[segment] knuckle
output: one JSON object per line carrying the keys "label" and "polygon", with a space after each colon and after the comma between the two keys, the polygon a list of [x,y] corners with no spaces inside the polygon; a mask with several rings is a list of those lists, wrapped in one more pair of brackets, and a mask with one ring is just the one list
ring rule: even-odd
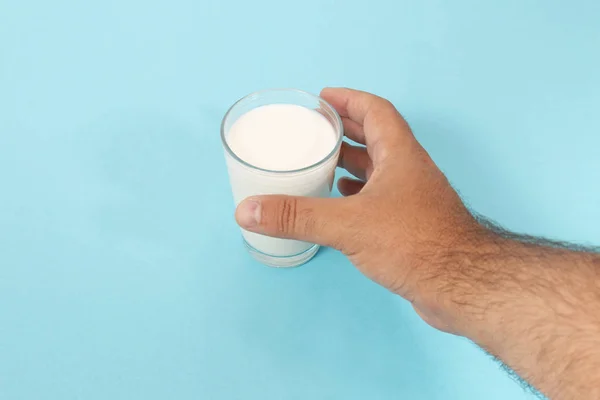
{"label": "knuckle", "polygon": [[286,235],[291,233],[295,231],[297,219],[297,200],[294,198],[286,198],[281,201],[279,205],[277,224],[276,228],[278,233]]}
{"label": "knuckle", "polygon": [[298,231],[305,235],[309,235],[323,230],[323,221],[318,221],[314,216],[312,209],[308,208],[309,209],[304,209],[300,212],[297,213],[296,227],[297,231]]}
{"label": "knuckle", "polygon": [[395,111],[395,107],[393,104],[390,100],[384,98],[380,98],[380,107],[383,108],[390,109],[394,109]]}

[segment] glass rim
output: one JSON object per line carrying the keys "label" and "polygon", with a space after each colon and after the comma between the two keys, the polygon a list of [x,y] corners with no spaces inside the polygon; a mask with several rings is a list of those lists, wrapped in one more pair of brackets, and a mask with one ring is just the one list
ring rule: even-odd
{"label": "glass rim", "polygon": [[[221,124],[220,133],[222,144],[228,154],[241,164],[251,169],[274,174],[287,174],[304,172],[319,166],[327,162],[337,153],[341,146],[344,137],[343,130],[343,124],[339,114],[332,105],[319,96],[303,90],[290,88],[273,88],[271,89],[265,89],[253,92],[244,96],[231,105],[223,117]],[[291,170],[272,170],[255,166],[244,160],[235,154],[227,142],[225,135],[225,123],[234,108],[243,101],[253,96],[261,95],[270,92],[287,92],[299,94],[306,96],[323,103],[332,111],[336,121],[339,126],[339,130],[334,127],[339,136],[336,140],[336,144],[332,150],[322,159],[317,162],[302,168]],[[292,104],[290,103],[271,103],[274,104]]]}

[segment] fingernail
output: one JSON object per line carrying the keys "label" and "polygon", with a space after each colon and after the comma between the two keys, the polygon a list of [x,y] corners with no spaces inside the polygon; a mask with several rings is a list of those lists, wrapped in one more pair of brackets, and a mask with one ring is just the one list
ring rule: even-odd
{"label": "fingernail", "polygon": [[245,200],[238,206],[237,213],[237,220],[239,225],[243,228],[252,228],[256,226],[260,223],[261,211],[261,207],[259,202],[255,200]]}

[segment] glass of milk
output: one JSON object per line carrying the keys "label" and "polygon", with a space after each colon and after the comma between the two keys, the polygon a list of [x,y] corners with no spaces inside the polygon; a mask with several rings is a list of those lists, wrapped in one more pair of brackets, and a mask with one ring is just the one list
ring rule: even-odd
{"label": "glass of milk", "polygon": [[[330,195],[343,136],[343,128],[341,120],[335,109],[318,96],[296,89],[273,89],[253,93],[237,101],[225,114],[221,127],[221,137],[233,195],[236,206],[247,197],[266,194],[279,194],[318,197],[326,197]],[[242,230],[243,239],[248,250],[255,259],[269,266],[284,267],[298,266],[310,260],[318,250],[318,245],[301,241],[273,238]]]}

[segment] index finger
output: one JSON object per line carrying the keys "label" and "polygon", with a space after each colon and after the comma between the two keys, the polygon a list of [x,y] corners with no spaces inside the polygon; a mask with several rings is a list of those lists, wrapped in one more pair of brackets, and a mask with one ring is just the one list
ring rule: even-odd
{"label": "index finger", "polygon": [[346,117],[363,126],[366,115],[373,107],[386,101],[385,99],[370,93],[362,91],[346,88],[324,88],[321,92],[320,96],[331,104],[338,112],[342,117]]}
{"label": "index finger", "polygon": [[362,131],[363,137],[356,133],[361,131],[353,128],[354,136],[361,142],[366,144],[370,155],[374,162],[384,156],[390,148],[402,143],[407,131],[412,138],[407,124],[392,104],[387,100],[375,95],[366,92],[345,88],[324,88],[321,93],[321,97],[331,104],[342,117],[347,118],[363,127]]}

